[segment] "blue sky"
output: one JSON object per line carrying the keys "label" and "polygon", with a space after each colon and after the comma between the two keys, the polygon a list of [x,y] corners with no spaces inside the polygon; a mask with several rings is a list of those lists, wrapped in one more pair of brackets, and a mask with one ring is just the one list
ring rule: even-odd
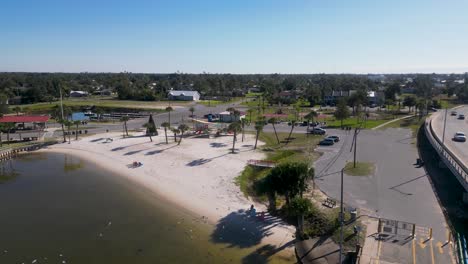
{"label": "blue sky", "polygon": [[264,0],[201,0],[197,1],[119,0],[4,0],[0,9],[0,71],[83,72],[151,72],[272,73],[385,73],[408,72],[468,72],[468,1],[464,0],[342,0]]}

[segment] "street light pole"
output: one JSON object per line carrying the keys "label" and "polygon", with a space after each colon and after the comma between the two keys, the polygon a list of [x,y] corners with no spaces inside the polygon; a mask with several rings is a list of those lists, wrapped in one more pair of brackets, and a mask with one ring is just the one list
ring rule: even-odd
{"label": "street light pole", "polygon": [[443,130],[442,145],[444,145],[445,133],[446,129],[446,125],[447,113],[448,109],[446,107],[445,109],[444,124]]}
{"label": "street light pole", "polygon": [[340,264],[342,263],[343,251],[343,230],[344,222],[343,224],[344,219],[343,206],[343,185],[344,171],[344,167],[341,171],[341,193],[340,212],[340,245],[339,262]]}

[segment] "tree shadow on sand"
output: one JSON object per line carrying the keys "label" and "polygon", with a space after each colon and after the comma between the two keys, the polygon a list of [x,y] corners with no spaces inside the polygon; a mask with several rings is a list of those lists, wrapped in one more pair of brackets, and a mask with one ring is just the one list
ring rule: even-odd
{"label": "tree shadow on sand", "polygon": [[207,163],[213,160],[211,159],[207,159],[201,158],[199,159],[193,160],[185,165],[188,166],[193,167],[195,166],[199,166]]}
{"label": "tree shadow on sand", "polygon": [[162,153],[164,150],[153,150],[155,151],[150,151],[144,154],[148,156],[149,155],[153,155]]}
{"label": "tree shadow on sand", "polygon": [[111,149],[111,151],[117,151],[125,149],[127,147],[118,147]]}
{"label": "tree shadow on sand", "polygon": [[271,229],[281,224],[281,220],[266,214],[263,221],[253,217],[248,216],[247,211],[243,210],[240,210],[236,212],[232,212],[226,216],[220,219],[216,225],[216,227],[211,236],[211,241],[215,243],[221,243],[228,244],[228,247],[248,248],[259,244],[263,238],[272,235]]}
{"label": "tree shadow on sand", "polygon": [[135,151],[130,151],[124,154],[124,155],[128,155],[127,156],[136,154],[142,151],[143,150],[137,150]]}
{"label": "tree shadow on sand", "polygon": [[216,148],[227,147],[228,145],[224,143],[220,143],[212,142],[214,143],[210,143],[210,146],[214,148]]}
{"label": "tree shadow on sand", "polygon": [[[232,247],[245,248],[254,247],[260,244],[262,239],[272,234],[271,228],[283,225],[281,219],[265,214],[264,220],[261,220],[257,217],[249,217],[246,210],[240,210],[236,212],[232,212],[226,216],[220,219],[216,225],[215,229],[211,235],[211,242],[218,243],[227,244],[227,247],[232,248]],[[296,241],[293,239],[278,247],[270,244],[264,245],[258,248],[253,252],[243,258],[241,263],[268,263],[268,259],[273,255],[288,247],[292,247]]]}

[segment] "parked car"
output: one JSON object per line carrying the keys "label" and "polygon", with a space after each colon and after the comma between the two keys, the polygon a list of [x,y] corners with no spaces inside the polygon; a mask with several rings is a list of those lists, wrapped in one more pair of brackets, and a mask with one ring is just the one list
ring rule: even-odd
{"label": "parked car", "polygon": [[465,118],[464,114],[459,114],[458,119],[462,120],[466,119]]}
{"label": "parked car", "polygon": [[319,142],[319,145],[334,145],[335,141],[333,139],[329,138],[326,138]]}
{"label": "parked car", "polygon": [[454,136],[453,140],[459,142],[464,142],[466,141],[466,137],[464,133],[462,132],[456,132]]}
{"label": "parked car", "polygon": [[456,116],[457,114],[457,112],[456,111],[452,111],[451,114],[451,116]]}
{"label": "parked car", "polygon": [[316,127],[311,129],[308,128],[307,131],[308,133],[320,135],[324,135],[326,134],[326,130],[321,128]]}
{"label": "parked car", "polygon": [[339,142],[340,140],[339,136],[333,135],[334,136],[329,136],[326,138],[334,140],[334,142]]}

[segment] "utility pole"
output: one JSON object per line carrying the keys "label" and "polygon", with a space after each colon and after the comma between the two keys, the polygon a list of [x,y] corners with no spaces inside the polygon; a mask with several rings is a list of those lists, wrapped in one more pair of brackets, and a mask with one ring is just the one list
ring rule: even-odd
{"label": "utility pole", "polygon": [[61,114],[61,123],[63,135],[64,140],[63,141],[64,144],[66,141],[64,125],[63,123],[65,119],[64,118],[63,101],[61,89],[62,88],[58,85],[60,97]]}
{"label": "utility pole", "polygon": [[340,212],[340,245],[339,262],[340,264],[342,263],[343,251],[343,231],[344,223],[343,196],[343,185],[344,171],[344,167],[341,171],[341,193]]}
{"label": "utility pole", "polygon": [[443,130],[442,145],[444,145],[445,134],[446,128],[447,113],[448,109],[446,107],[445,109],[444,124]]}

